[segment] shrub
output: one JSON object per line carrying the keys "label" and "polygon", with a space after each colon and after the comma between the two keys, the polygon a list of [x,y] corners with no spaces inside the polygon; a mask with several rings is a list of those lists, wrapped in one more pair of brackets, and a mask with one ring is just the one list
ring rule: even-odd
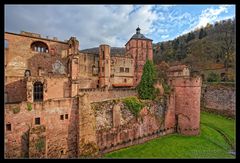
{"label": "shrub", "polygon": [[163,82],[163,84],[162,84],[164,89],[164,93],[167,94],[169,94],[171,90],[171,89],[170,85],[167,84]]}
{"label": "shrub", "polygon": [[37,151],[38,150],[40,152],[44,150],[44,148],[45,142],[43,138],[39,138],[41,139],[38,139],[35,145]]}
{"label": "shrub", "polygon": [[32,110],[32,106],[31,103],[27,103],[27,110],[30,111]]}
{"label": "shrub", "polygon": [[209,82],[220,82],[221,78],[219,74],[212,72],[208,75],[207,80]]}
{"label": "shrub", "polygon": [[14,114],[16,114],[20,112],[20,108],[18,107],[14,107],[12,110]]}
{"label": "shrub", "polygon": [[144,105],[135,97],[130,97],[123,100],[123,101],[126,106],[131,112],[133,114],[135,115],[133,116],[137,116]]}

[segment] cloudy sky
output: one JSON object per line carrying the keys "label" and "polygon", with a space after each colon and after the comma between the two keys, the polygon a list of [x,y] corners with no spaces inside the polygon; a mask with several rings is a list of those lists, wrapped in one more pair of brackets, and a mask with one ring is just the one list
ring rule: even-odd
{"label": "cloudy sky", "polygon": [[80,42],[80,49],[96,47],[103,43],[108,44],[111,46],[123,47],[130,37],[135,33],[138,26],[141,28],[141,32],[147,37],[153,39],[153,43],[169,40],[173,39],[178,36],[200,27],[204,26],[208,23],[214,23],[216,21],[235,17],[235,5],[5,5],[5,31],[17,33],[21,31],[27,31],[41,34],[44,37],[49,36],[49,38],[56,37],[60,40],[66,40],[75,35]]}

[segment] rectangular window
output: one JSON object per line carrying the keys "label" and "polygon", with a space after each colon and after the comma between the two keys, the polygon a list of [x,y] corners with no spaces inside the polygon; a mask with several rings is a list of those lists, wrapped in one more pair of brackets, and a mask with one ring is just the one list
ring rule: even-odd
{"label": "rectangular window", "polygon": [[104,67],[102,67],[102,72],[104,72]]}
{"label": "rectangular window", "polygon": [[11,131],[11,124],[9,123],[7,124],[6,125],[6,129],[7,131]]}
{"label": "rectangular window", "polygon": [[60,120],[64,120],[64,115],[60,115]]}
{"label": "rectangular window", "polygon": [[125,68],[125,72],[129,73],[129,68]]}
{"label": "rectangular window", "polygon": [[40,125],[40,117],[36,117],[38,118],[35,118],[35,125]]}
{"label": "rectangular window", "polygon": [[120,72],[124,72],[124,67],[120,67]]}
{"label": "rectangular window", "polygon": [[68,114],[65,114],[65,119],[68,119]]}
{"label": "rectangular window", "polygon": [[102,52],[103,56],[103,60],[105,60],[105,56],[104,49]]}
{"label": "rectangular window", "polygon": [[124,83],[127,83],[127,79],[124,79]]}
{"label": "rectangular window", "polygon": [[84,55],[84,62],[86,62],[86,55]]}

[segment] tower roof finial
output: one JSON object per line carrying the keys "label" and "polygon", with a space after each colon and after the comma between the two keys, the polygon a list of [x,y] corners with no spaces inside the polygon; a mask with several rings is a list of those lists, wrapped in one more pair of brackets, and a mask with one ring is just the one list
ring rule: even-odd
{"label": "tower roof finial", "polygon": [[142,29],[139,28],[139,24],[137,30],[136,28],[136,33],[139,34],[140,34],[140,30]]}

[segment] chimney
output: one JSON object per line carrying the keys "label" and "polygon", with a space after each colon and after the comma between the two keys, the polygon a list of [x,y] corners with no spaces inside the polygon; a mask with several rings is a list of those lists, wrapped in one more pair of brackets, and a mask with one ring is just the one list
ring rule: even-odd
{"label": "chimney", "polygon": [[57,37],[53,37],[53,40],[57,41],[59,39]]}

